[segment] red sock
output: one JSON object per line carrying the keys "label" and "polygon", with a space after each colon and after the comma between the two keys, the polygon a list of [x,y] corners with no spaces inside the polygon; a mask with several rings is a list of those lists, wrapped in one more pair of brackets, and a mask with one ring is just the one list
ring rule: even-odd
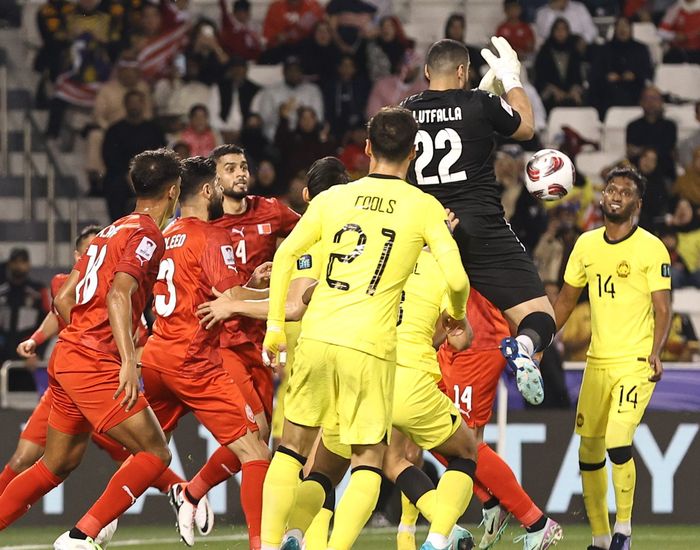
{"label": "red sock", "polygon": [[61,483],[63,480],[54,474],[44,465],[43,461],[39,460],[34,465],[17,476],[13,481],[9,483],[0,497],[0,530],[7,527],[29,510],[30,506]]}
{"label": "red sock", "polygon": [[198,500],[204,497],[211,488],[228,479],[241,470],[241,464],[237,456],[227,446],[220,446],[213,454],[192,480],[188,483],[187,488],[189,494],[194,498]]}
{"label": "red sock", "polygon": [[482,504],[494,497],[488,492],[488,489],[477,480],[475,478],[473,485],[473,491],[474,493]]}
{"label": "red sock", "polygon": [[250,550],[259,550],[261,546],[261,541],[260,537],[261,529],[262,505],[263,495],[263,486],[266,474],[270,464],[269,460],[257,460],[248,462],[242,464],[242,479],[240,495],[241,504],[246,520],[249,536]]}
{"label": "red sock", "polygon": [[478,446],[476,477],[483,486],[487,487],[491,494],[497,498],[504,508],[511,512],[525,527],[529,527],[542,517],[542,512],[533,502],[518,482],[508,464],[484,442]]}
{"label": "red sock", "polygon": [[92,538],[96,537],[100,530],[126,511],[147,488],[163,473],[167,466],[159,457],[147,452],[139,452],[129,458],[113,476],[109,482],[104,492],[90,509],[76,525],[79,530]]}
{"label": "red sock", "polygon": [[9,483],[18,475],[15,471],[11,469],[9,465],[6,465],[2,472],[0,474],[0,496],[2,494]]}
{"label": "red sock", "polygon": [[175,473],[169,468],[166,468],[162,475],[152,483],[151,486],[157,489],[162,493],[167,494],[173,484],[184,483],[187,481],[183,479]]}

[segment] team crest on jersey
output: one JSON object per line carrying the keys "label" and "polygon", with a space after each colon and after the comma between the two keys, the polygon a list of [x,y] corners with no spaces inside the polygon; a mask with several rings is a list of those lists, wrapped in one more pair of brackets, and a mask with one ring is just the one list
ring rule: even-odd
{"label": "team crest on jersey", "polygon": [[626,278],[629,276],[631,269],[629,263],[625,260],[623,260],[619,263],[618,263],[616,271],[617,271],[617,275],[621,278]]}
{"label": "team crest on jersey", "polygon": [[235,259],[234,251],[232,245],[222,245],[220,248],[225,265],[231,268],[235,269],[236,264]]}
{"label": "team crest on jersey", "polygon": [[584,418],[583,414],[579,413],[578,412],[576,419],[576,423],[577,427],[581,428],[583,426],[584,422]]}
{"label": "team crest on jersey", "polygon": [[670,278],[671,276],[671,265],[667,263],[663,263],[661,266],[661,276],[665,278]]}
{"label": "team crest on jersey", "polygon": [[257,228],[258,234],[263,235],[268,235],[272,233],[271,223],[260,223],[262,224],[257,224]]}
{"label": "team crest on jersey", "polygon": [[147,262],[151,259],[157,247],[156,243],[148,237],[143,237],[141,241],[136,249],[135,254],[140,261],[142,266],[146,261]]}
{"label": "team crest on jersey", "polygon": [[310,269],[312,266],[312,256],[309,254],[305,254],[300,257],[297,261],[297,269],[300,271]]}

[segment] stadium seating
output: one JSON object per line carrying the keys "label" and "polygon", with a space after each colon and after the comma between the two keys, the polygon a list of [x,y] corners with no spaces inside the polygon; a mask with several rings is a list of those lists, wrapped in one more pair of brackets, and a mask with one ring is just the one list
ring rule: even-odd
{"label": "stadium seating", "polygon": [[604,122],[603,129],[603,149],[608,152],[616,154],[624,155],[626,148],[626,127],[632,121],[642,116],[642,111],[641,107],[612,107],[607,111]]}
{"label": "stadium seating", "polygon": [[699,130],[700,130],[700,122],[696,119],[695,108],[694,104],[690,103],[679,105],[665,105],[665,116],[675,121],[678,126],[678,141],[680,142]]}
{"label": "stadium seating", "polygon": [[610,166],[618,161],[621,157],[615,153],[595,151],[596,152],[585,152],[579,153],[576,157],[576,169],[594,183],[602,183],[601,173],[603,169]]}
{"label": "stadium seating", "polygon": [[561,130],[563,126],[568,126],[585,138],[600,143],[602,135],[602,130],[598,115],[598,111],[592,107],[556,107],[550,113],[547,128],[547,135],[545,139],[545,143],[554,143],[556,136]]}
{"label": "stadium seating", "polygon": [[657,67],[655,81],[656,86],[663,92],[679,98],[683,100],[696,101],[700,100],[700,66],[693,64],[662,64]]}
{"label": "stadium seating", "polygon": [[655,65],[661,63],[663,54],[660,38],[656,26],[650,22],[637,22],[633,24],[633,29],[632,34],[634,39],[646,45],[649,49],[652,62]]}

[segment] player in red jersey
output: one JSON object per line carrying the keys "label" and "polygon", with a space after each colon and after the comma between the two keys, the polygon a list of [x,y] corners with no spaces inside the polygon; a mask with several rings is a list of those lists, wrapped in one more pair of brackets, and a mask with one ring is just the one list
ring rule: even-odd
{"label": "player in red jersey", "polygon": [[[249,172],[244,150],[236,145],[222,145],[213,150],[211,156],[216,162],[219,180],[224,190],[224,215],[213,223],[227,230],[233,243],[238,269],[247,277],[251,275],[255,267],[272,260],[279,242],[291,232],[300,216],[277,200],[248,194]],[[265,330],[265,321],[238,318],[227,322],[221,337],[222,354],[225,367],[239,384],[247,401],[252,406],[263,440],[268,441],[274,394],[274,387],[272,370],[262,365],[261,348]]]}
{"label": "player in red jersey", "polygon": [[510,334],[510,327],[500,311],[478,292],[472,288],[467,304],[467,316],[474,332],[473,342],[469,349],[458,352],[445,342],[438,351],[438,359],[442,374],[441,388],[454,402],[459,409],[468,427],[475,431],[478,445],[474,492],[484,505],[483,511],[485,530],[479,548],[490,548],[499,540],[512,514],[526,529],[526,548],[536,550],[547,546],[537,538],[547,529],[560,529],[557,523],[543,514],[530,498],[518,482],[508,464],[483,441],[484,426],[490,421],[499,379],[507,363],[500,351],[501,340]]}
{"label": "player in red jersey", "polygon": [[[244,284],[247,278],[236,269],[233,246],[226,230],[212,226],[207,222],[223,214],[221,186],[217,182],[215,161],[199,157],[184,160],[180,198],[182,217],[170,224],[164,232],[165,248],[154,290],[154,310],[157,316],[152,335],[145,347],[141,362],[146,397],[166,433],[172,433],[181,417],[191,411],[233,458],[237,458],[242,471],[241,500],[249,529],[250,549],[259,549],[263,481],[269,465],[269,449],[259,436],[252,409],[245,401],[238,386],[227,371],[222,368],[218,329],[207,331],[200,325],[196,306],[213,298],[212,287],[222,293]],[[169,495],[178,516],[178,527],[182,540],[189,546],[194,545],[194,526],[197,503],[205,495],[197,491],[203,483],[196,477],[190,484],[174,486]],[[202,532],[210,532],[213,518],[202,526]]]}
{"label": "player in red jersey", "polygon": [[172,215],[179,195],[180,164],[173,152],[162,149],[142,153],[133,158],[130,169],[130,177],[137,199],[135,212],[118,220],[100,232],[77,263],[54,301],[58,314],[70,324],[62,331],[49,365],[50,386],[53,396],[45,454],[39,461],[12,481],[0,497],[0,529],[4,529],[25,513],[30,505],[62,482],[81,461],[91,431],[106,433],[133,453],[111,479],[105,491],[72,530],[61,535],[54,545],[55,549],[95,548],[94,539],[100,530],[122,514],[167,468],[171,457],[164,434],[146,400],[140,392],[133,333],[155,281],[164,243],[160,229]]}
{"label": "player in red jersey", "polygon": [[[53,398],[51,389],[47,389],[26,424],[21,434],[15,451],[0,475],[0,495],[12,479],[35,463],[44,453],[46,442],[49,415]],[[27,358],[35,356],[37,347],[60,332],[67,324],[54,311],[50,311],[32,336],[19,344],[17,351],[20,356]],[[92,433],[92,438],[94,443],[107,452],[113,460],[121,464],[130,456],[129,450],[105,434]],[[95,225],[89,225],[82,230],[76,239],[74,257],[76,262],[85,252],[92,239],[102,228]],[[168,468],[152,485],[163,493],[168,493],[172,485],[185,481]],[[148,328],[143,317],[137,328],[136,339],[136,351],[138,359],[148,337]],[[51,293],[54,298],[62,286],[68,278],[69,274],[60,273],[51,278]],[[209,506],[205,501],[202,506]]]}

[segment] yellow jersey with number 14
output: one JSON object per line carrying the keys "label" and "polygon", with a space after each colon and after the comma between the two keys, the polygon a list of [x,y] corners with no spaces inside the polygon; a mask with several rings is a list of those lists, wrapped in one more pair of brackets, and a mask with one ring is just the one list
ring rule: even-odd
{"label": "yellow jersey with number 14", "polygon": [[437,200],[396,177],[370,175],[352,183],[333,187],[314,198],[299,223],[277,251],[271,279],[269,321],[278,322],[283,317],[284,303],[279,293],[291,276],[290,257],[295,263],[315,242],[320,243],[312,260],[319,259],[320,279],[310,304],[303,318],[301,337],[355,349],[385,359],[394,359],[396,344],[396,324],[401,293],[424,245],[428,244],[447,280],[453,281],[454,288],[461,288],[450,304],[457,316],[464,314],[464,305],[458,302],[468,294],[467,278],[459,261],[457,246],[448,229],[445,212]]}
{"label": "yellow jersey with number 14", "polygon": [[656,237],[642,228],[636,227],[629,236],[619,241],[612,242],[607,239],[604,228],[589,231],[580,236],[575,245],[566,267],[564,281],[570,285],[579,288],[588,285],[591,310],[592,337],[587,356],[597,361],[646,360],[653,347],[654,319],[651,293],[662,290],[671,290],[670,256],[663,243]]}

